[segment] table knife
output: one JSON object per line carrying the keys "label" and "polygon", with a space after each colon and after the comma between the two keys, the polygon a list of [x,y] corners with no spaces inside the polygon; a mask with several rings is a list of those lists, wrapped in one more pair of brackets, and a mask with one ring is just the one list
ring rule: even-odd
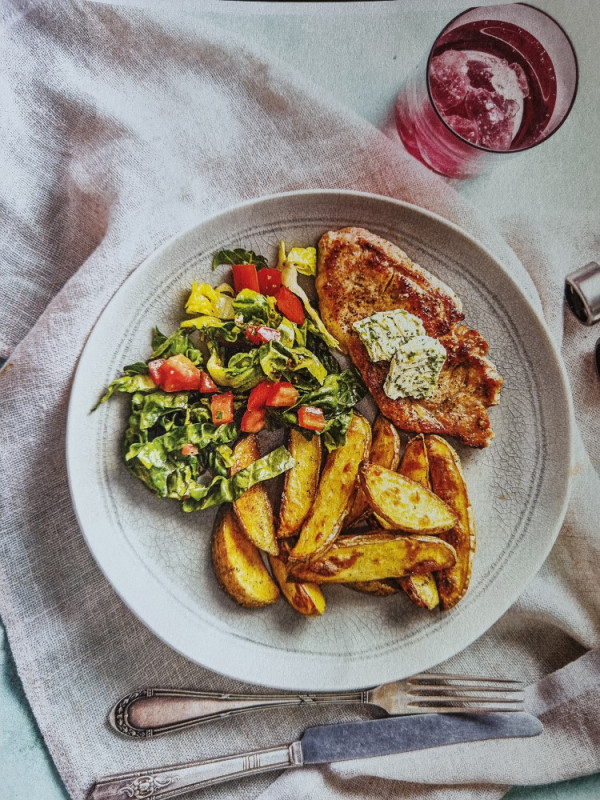
{"label": "table knife", "polygon": [[126,798],[159,798],[163,800],[218,783],[264,772],[353,759],[386,755],[486,739],[535,736],[541,733],[543,726],[537,718],[524,712],[475,715],[428,714],[321,726],[306,729],[301,739],[287,745],[197,762],[142,770],[105,777],[97,781],[88,795],[88,800],[122,800]]}

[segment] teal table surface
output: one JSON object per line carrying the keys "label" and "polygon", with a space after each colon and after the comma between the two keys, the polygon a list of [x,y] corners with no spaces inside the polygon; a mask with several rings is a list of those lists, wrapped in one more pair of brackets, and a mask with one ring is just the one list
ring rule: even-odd
{"label": "teal table surface", "polygon": [[[403,78],[420,57],[447,20],[470,4],[448,3],[443,10],[438,3],[401,3],[357,3],[351,13],[340,14],[333,3],[302,9],[299,4],[263,3],[195,3],[182,1],[169,7],[180,6],[198,20],[224,27],[282,59],[303,74],[307,81],[326,91],[335,100],[382,129]],[[0,763],[2,778],[0,796],[14,800],[65,800],[69,798],[42,740],[20,682],[4,630],[0,626]],[[582,82],[579,105],[591,110],[541,148],[528,154],[529,183],[523,186],[520,200],[523,212],[540,205],[540,186],[561,185],[566,200],[575,208],[587,209],[597,195],[598,172],[588,167],[597,161],[596,154],[584,159],[569,137],[576,134],[578,143],[592,142],[597,146],[596,128],[600,116],[599,81],[593,85]],[[600,28],[600,4],[595,0],[582,0],[577,4],[563,0],[537,0],[536,5],[549,12],[564,25],[575,43],[582,75],[597,75],[597,32]],[[510,800],[595,800],[600,797],[600,774],[556,784],[532,787],[513,787],[506,797]],[[510,197],[514,212],[514,193],[502,191],[517,178],[512,163],[484,177],[455,187],[480,208],[500,213],[503,195]],[[122,0],[121,5],[153,5],[169,9],[166,0]]]}

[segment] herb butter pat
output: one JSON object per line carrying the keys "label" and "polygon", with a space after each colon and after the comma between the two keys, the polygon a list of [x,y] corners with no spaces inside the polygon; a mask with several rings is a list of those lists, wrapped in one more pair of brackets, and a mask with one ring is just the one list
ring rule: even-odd
{"label": "herb butter pat", "polygon": [[385,393],[390,399],[407,398],[413,398],[417,399],[429,397],[433,392],[446,359],[447,354],[443,345],[436,339],[423,334],[409,340],[398,348],[392,357],[389,371],[383,388]]}
{"label": "herb butter pat", "polygon": [[413,338],[425,336],[425,331],[422,321],[417,317],[404,310],[398,309],[390,311],[377,312],[370,316],[353,323],[353,327],[357,332],[369,355],[371,361],[390,361],[398,349]]}

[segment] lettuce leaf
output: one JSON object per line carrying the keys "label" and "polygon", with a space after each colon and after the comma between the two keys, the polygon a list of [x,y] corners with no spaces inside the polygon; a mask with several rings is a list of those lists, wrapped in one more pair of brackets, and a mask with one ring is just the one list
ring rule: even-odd
{"label": "lettuce leaf", "polygon": [[225,366],[223,353],[221,349],[211,346],[211,354],[206,365],[207,370],[215,382],[220,386],[228,387],[241,392],[247,392],[263,380],[265,376],[260,364],[260,350],[254,349],[248,353],[242,352],[234,354]]}
{"label": "lettuce leaf", "polygon": [[353,415],[353,410],[348,410],[337,415],[327,422],[326,426],[320,433],[322,441],[328,452],[330,452],[345,444],[346,440],[346,434]]}
{"label": "lettuce leaf", "polygon": [[266,410],[270,429],[277,429],[283,427],[294,428],[300,431],[307,439],[314,435],[320,436],[325,447],[330,452],[345,444],[347,431],[351,421],[353,413],[352,409],[340,412],[327,421],[325,428],[319,432],[311,432],[299,425],[296,411],[271,408]]}
{"label": "lettuce leaf", "polygon": [[236,440],[240,434],[234,423],[218,426],[208,423],[199,424],[189,424],[175,427],[166,433],[153,439],[136,452],[135,456],[148,468],[163,461],[163,454],[174,453],[180,453],[183,446],[187,443],[195,444],[200,452],[214,444],[227,444]]}
{"label": "lettuce leaf", "polygon": [[166,393],[159,390],[147,395],[135,395],[132,399],[132,414],[139,416],[139,430],[149,430],[155,426],[164,415],[176,411],[186,410],[188,406],[188,392]]}
{"label": "lettuce leaf", "polygon": [[308,405],[322,408],[326,416],[340,413],[351,408],[365,396],[367,391],[357,370],[352,367],[337,374],[328,374],[321,386],[302,395],[299,399],[298,405]]}
{"label": "lettuce leaf", "polygon": [[190,341],[188,333],[180,329],[167,338],[156,326],[153,331],[152,340],[152,345],[153,349],[149,361],[160,358],[166,359],[173,355],[182,354],[187,356],[196,366],[201,365],[203,360],[201,351],[194,347]]}
{"label": "lettuce leaf", "polygon": [[181,328],[193,328],[201,332],[202,337],[214,341],[226,341],[232,343],[237,341],[242,330],[234,321],[224,321],[214,316],[205,316],[193,318],[195,319],[186,320],[181,323]]}
{"label": "lettuce leaf", "polygon": [[193,314],[200,314],[204,316],[214,316],[220,319],[232,319],[235,315],[233,310],[232,299],[233,289],[227,284],[221,284],[219,287],[215,288],[206,283],[197,284],[195,280],[192,285],[191,291],[185,306],[185,312]]}
{"label": "lettuce leaf", "polygon": [[299,273],[309,276],[315,276],[317,271],[317,252],[315,247],[293,247],[287,255],[285,260],[288,265],[292,265]]}
{"label": "lettuce leaf", "polygon": [[[116,391],[124,393],[151,392],[156,389],[156,384],[152,380],[148,374],[134,373],[136,374],[125,374],[112,381],[106,389],[104,394],[91,410],[92,411],[96,410],[100,404],[105,403]],[[143,367],[147,369],[145,363]]]}
{"label": "lettuce leaf", "polygon": [[250,264],[256,264],[259,268],[268,266],[267,259],[262,256],[257,254],[250,250],[240,248],[234,249],[225,249],[217,252],[214,256],[212,262],[212,270],[216,269],[219,265]]}
{"label": "lettuce leaf", "polygon": [[188,495],[183,502],[183,510],[187,512],[205,509],[225,503],[230,503],[236,500],[246,491],[257,483],[276,477],[290,469],[295,465],[295,461],[287,449],[281,446],[259,459],[230,478],[216,476],[207,486],[197,483],[188,485]]}
{"label": "lettuce leaf", "polygon": [[[170,427],[163,433],[155,436],[144,426],[148,421],[143,419],[144,403],[142,398],[132,413],[124,441],[123,456],[128,469],[158,496],[182,500],[187,494],[188,485],[195,484],[199,476],[210,470],[213,474],[226,476],[233,460],[233,451],[229,445],[239,437],[239,430],[235,424],[216,426],[208,422],[178,424]],[[184,456],[181,451],[185,444],[195,444],[198,450],[196,454]],[[183,402],[185,396],[179,395],[179,403]]]}
{"label": "lettuce leaf", "polygon": [[242,289],[233,300],[233,307],[236,317],[240,315],[245,323],[262,323],[276,328],[282,320],[282,315],[277,311],[276,306],[275,298],[271,296],[267,296],[249,289]]}
{"label": "lettuce leaf", "polygon": [[318,313],[311,304],[307,295],[298,282],[298,276],[296,267],[293,262],[287,260],[281,261],[281,251],[280,253],[280,262],[278,265],[282,273],[282,284],[295,294],[302,300],[306,314],[309,319],[309,325],[311,330],[317,335],[330,347],[335,349],[339,349],[339,343],[327,329],[321,319]]}
{"label": "lettuce leaf", "polygon": [[[327,375],[327,370],[316,356],[308,349],[301,347],[286,347],[281,340],[263,344],[259,349],[260,364],[265,375],[275,382],[283,377],[289,379],[300,370],[306,370],[314,379],[313,383],[322,384]],[[298,381],[294,380],[295,385],[298,386]]]}

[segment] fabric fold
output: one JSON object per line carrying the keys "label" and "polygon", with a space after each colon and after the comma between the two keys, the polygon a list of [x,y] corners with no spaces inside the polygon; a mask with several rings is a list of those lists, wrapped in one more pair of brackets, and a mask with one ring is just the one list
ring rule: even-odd
{"label": "fabric fold", "polygon": [[[2,32],[4,107],[0,120],[0,161],[6,166],[0,193],[3,215],[0,249],[5,300],[0,310],[0,348],[9,361],[0,374],[1,505],[0,608],[22,682],[47,746],[73,799],[83,798],[96,777],[145,765],[175,763],[290,741],[309,725],[354,718],[342,709],[277,712],[215,723],[212,728],[143,744],[116,738],[105,723],[110,705],[137,686],[168,684],[231,691],[243,686],[189,662],[156,639],[120,601],[92,559],[74,518],[66,477],[65,430],[69,391],[77,361],[93,323],[124,280],[158,245],[207,216],[248,198],[304,188],[350,188],[401,199],[432,210],[457,224],[490,249],[527,293],[537,284],[547,313],[556,301],[561,268],[540,236],[534,240],[517,221],[484,219],[444,181],[404,153],[398,143],[297,78],[293,70],[233,36],[189,18],[174,19],[166,9],[138,10],[59,0],[43,5],[26,4]],[[550,781],[600,769],[592,745],[600,699],[592,688],[578,694],[598,673],[597,659],[582,653],[600,645],[596,588],[599,582],[597,523],[600,513],[598,476],[580,442],[573,469],[573,500],[553,554],[516,604],[488,633],[443,668],[500,672],[508,661],[532,684],[565,666],[565,672],[532,690],[532,702],[541,703],[547,730],[531,752]],[[429,772],[423,756],[397,757],[287,774],[271,785],[273,775],[203,791],[197,798],[269,798],[391,796],[493,800],[524,775],[511,744],[482,743],[439,758]],[[587,404],[575,389],[577,420],[588,441],[598,440],[597,401]],[[576,330],[553,311],[547,315],[557,342],[563,341],[571,377],[581,367],[568,353]],[[534,282],[495,225],[519,252]]]}

